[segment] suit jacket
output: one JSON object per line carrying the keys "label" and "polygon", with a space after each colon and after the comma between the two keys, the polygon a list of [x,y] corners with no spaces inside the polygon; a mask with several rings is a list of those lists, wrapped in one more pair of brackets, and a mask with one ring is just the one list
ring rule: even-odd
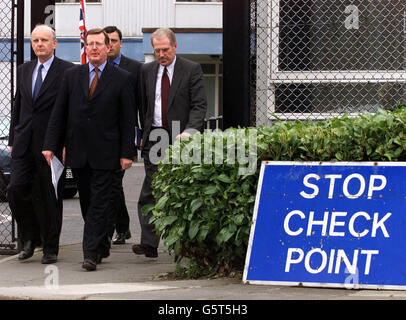
{"label": "suit jacket", "polygon": [[[135,102],[136,124],[138,127],[142,127],[143,117],[143,112],[141,106],[141,85],[140,80],[141,82],[141,69],[142,63],[138,61],[129,58],[121,54],[121,58],[120,62],[119,67],[127,71],[131,74],[131,79],[133,84],[134,90]],[[139,118],[140,121],[138,121],[138,114]]]}
{"label": "suit jacket", "polygon": [[[34,151],[41,154],[42,149],[47,126],[62,80],[63,75],[65,70],[74,66],[74,64],[55,57],[41,87],[39,94],[35,102],[32,99],[32,74],[37,63],[36,59],[19,66],[17,71],[18,75],[17,89],[15,99],[11,111],[11,119],[9,137],[9,146],[13,146],[12,157],[19,157],[23,155],[31,145]],[[56,154],[60,151],[56,149]]]}
{"label": "suit jacket", "polygon": [[[167,111],[167,118],[171,136],[172,136],[172,121],[180,121],[180,133],[191,128],[202,132],[207,108],[207,102],[203,79],[203,73],[200,64],[191,61],[181,57],[177,56],[172,80],[169,95]],[[156,82],[159,65],[157,61],[147,63],[142,66],[142,80],[143,108],[145,111],[145,118],[143,126],[143,136],[144,146],[146,145],[151,129],[154,115]]]}
{"label": "suit jacket", "polygon": [[134,140],[135,115],[134,108],[134,95],[129,73],[123,69],[117,68],[107,63],[101,75],[92,97],[88,101],[89,89],[89,68],[88,64],[76,66],[66,71],[49,123],[45,139],[44,150],[55,151],[60,144],[66,143],[66,165],[74,168],[82,168],[88,163],[92,169],[111,170],[120,168],[120,158],[132,159],[135,153]]}

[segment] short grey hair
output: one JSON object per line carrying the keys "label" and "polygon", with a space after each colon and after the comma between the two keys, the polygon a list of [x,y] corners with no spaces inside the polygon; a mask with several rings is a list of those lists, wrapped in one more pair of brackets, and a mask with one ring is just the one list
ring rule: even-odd
{"label": "short grey hair", "polygon": [[159,28],[152,33],[151,38],[151,44],[153,47],[153,39],[158,38],[168,37],[170,41],[170,44],[173,46],[177,43],[175,34],[171,29],[167,28]]}
{"label": "short grey hair", "polygon": [[52,35],[52,40],[55,41],[56,39],[56,33],[54,29],[49,26],[45,24],[36,24],[34,28],[31,33],[32,35],[32,33],[36,28],[40,27],[44,27],[50,30]]}

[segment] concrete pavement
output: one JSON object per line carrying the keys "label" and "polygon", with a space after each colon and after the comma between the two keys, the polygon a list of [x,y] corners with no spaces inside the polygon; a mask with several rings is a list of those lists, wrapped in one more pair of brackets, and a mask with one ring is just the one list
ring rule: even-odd
{"label": "concrete pavement", "polygon": [[83,224],[80,213],[77,198],[64,204],[64,226],[58,262],[52,265],[41,265],[42,250],[37,249],[33,257],[23,262],[18,261],[17,256],[0,256],[0,299],[76,300],[172,300],[210,300],[214,301],[231,300],[367,300],[406,300],[406,291],[387,291],[335,289],[254,285],[243,284],[240,278],[226,278],[191,280],[169,280],[167,274],[175,271],[175,264],[172,256],[165,252],[161,244],[159,248],[159,258],[153,259],[134,255],[131,249],[132,244],[138,241],[140,231],[136,214],[136,203],[143,176],[143,167],[136,163],[126,175],[124,181],[127,204],[130,213],[132,238],[125,245],[113,245],[110,256],[97,266],[97,271],[89,272],[81,268],[83,260],[81,238]]}
{"label": "concrete pavement", "polygon": [[23,262],[18,261],[17,256],[0,256],[0,299],[79,300],[102,300],[106,299],[145,300],[283,300],[291,299],[296,300],[313,300],[406,299],[406,291],[385,291],[307,288],[301,287],[266,286],[242,284],[241,279],[229,278],[190,280],[168,280],[167,274],[175,270],[175,264],[172,257],[160,247],[158,259],[150,259],[143,256],[135,256],[131,250],[131,243],[112,246],[111,255],[97,266],[97,271],[89,272],[81,268],[82,260],[82,248],[81,243],[61,246],[58,262],[52,265],[41,265],[42,250],[37,249],[33,257]]}

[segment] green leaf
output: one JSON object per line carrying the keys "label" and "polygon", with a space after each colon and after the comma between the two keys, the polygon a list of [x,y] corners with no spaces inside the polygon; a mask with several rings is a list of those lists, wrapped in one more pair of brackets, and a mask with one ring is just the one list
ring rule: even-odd
{"label": "green leaf", "polygon": [[204,225],[200,227],[200,230],[197,236],[197,240],[200,241],[204,241],[206,238],[209,232],[210,228],[208,225]]}
{"label": "green leaf", "polygon": [[148,214],[155,206],[155,204],[148,204],[144,205],[141,209],[142,215],[144,215],[144,216]]}
{"label": "green leaf", "polygon": [[156,204],[155,209],[158,210],[162,210],[164,207],[169,198],[167,195],[165,195],[161,198],[160,198]]}
{"label": "green leaf", "polygon": [[216,185],[209,185],[205,187],[203,191],[205,193],[203,194],[210,195],[215,194],[217,192],[217,188]]}
{"label": "green leaf", "polygon": [[200,198],[198,198],[191,201],[191,212],[193,213],[200,208],[203,203]]}
{"label": "green leaf", "polygon": [[229,226],[222,228],[221,230],[217,236],[216,239],[217,243],[220,244],[226,242],[234,235],[235,231],[235,230],[230,229]]}
{"label": "green leaf", "polygon": [[230,183],[232,182],[230,178],[230,177],[225,174],[221,174],[216,178],[222,182],[226,183]]}
{"label": "green leaf", "polygon": [[200,222],[201,221],[192,220],[194,221],[191,221],[188,234],[190,239],[193,240],[196,236],[199,230]]}
{"label": "green leaf", "polygon": [[163,219],[162,220],[161,227],[165,227],[172,224],[174,222],[178,220],[178,217],[176,216],[168,216]]}
{"label": "green leaf", "polygon": [[169,235],[164,241],[164,245],[168,248],[177,241],[179,240],[179,237],[176,235]]}

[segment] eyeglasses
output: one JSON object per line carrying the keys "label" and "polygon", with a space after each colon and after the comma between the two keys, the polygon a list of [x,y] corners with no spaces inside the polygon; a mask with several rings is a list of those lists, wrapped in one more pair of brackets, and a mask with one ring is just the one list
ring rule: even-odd
{"label": "eyeglasses", "polygon": [[154,49],[155,54],[158,54],[162,52],[164,54],[168,53],[170,49],[171,48],[164,48],[162,49]]}
{"label": "eyeglasses", "polygon": [[106,43],[98,42],[89,42],[91,43],[87,43],[86,46],[89,47],[93,48],[94,47],[100,48],[104,46],[105,44]]}

